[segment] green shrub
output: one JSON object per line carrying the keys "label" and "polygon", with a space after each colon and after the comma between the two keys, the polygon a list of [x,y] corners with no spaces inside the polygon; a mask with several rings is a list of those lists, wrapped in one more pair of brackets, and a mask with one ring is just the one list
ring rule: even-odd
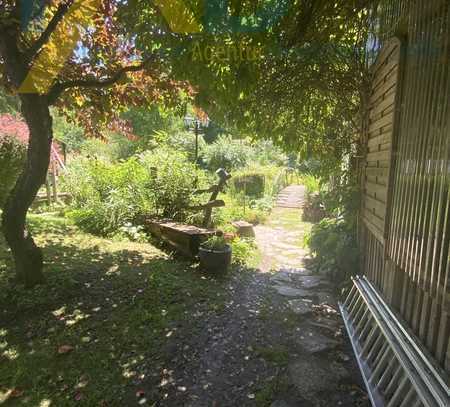
{"label": "green shrub", "polygon": [[264,174],[256,173],[249,173],[239,176],[234,176],[232,180],[233,186],[235,191],[239,193],[243,193],[248,196],[256,197],[260,197],[264,196],[265,188],[265,178]]}
{"label": "green shrub", "polygon": [[264,212],[269,213],[272,211],[274,201],[272,197],[268,196],[262,198],[250,200],[249,205],[250,208],[255,210]]}
{"label": "green shrub", "polygon": [[232,222],[241,220],[246,221],[255,225],[265,222],[271,212],[265,208],[261,208],[256,205],[252,207],[253,200],[247,200],[244,207],[244,202],[228,195],[222,197],[226,203],[225,207],[219,208],[213,211],[212,218],[212,222],[214,226],[222,228],[225,225],[231,224]]}
{"label": "green shrub", "polygon": [[251,154],[251,149],[245,141],[239,140],[233,140],[231,136],[220,136],[215,142],[206,146],[204,150],[204,158],[208,169],[214,171],[219,168],[223,168],[229,171],[239,168],[245,167],[247,161]]}
{"label": "green shrub", "polygon": [[277,168],[275,173],[273,175],[272,181],[270,185],[266,187],[267,192],[265,193],[269,193],[272,196],[276,196],[287,186],[286,179],[286,175],[284,169]]}
{"label": "green shrub", "polygon": [[253,256],[254,253],[257,248],[255,243],[253,239],[239,238],[237,237],[232,240],[231,244],[232,250],[232,263],[240,265],[246,265]]}
{"label": "green shrub", "polygon": [[150,176],[147,185],[150,194],[152,206],[156,209],[156,214],[161,216],[183,221],[188,214],[186,208],[191,205],[199,202],[199,198],[192,195],[195,190],[204,186],[206,182],[206,174],[197,168],[196,165],[189,161],[187,155],[179,151],[175,151],[168,148],[162,148],[142,154],[139,159],[140,164],[144,167]]}
{"label": "green shrub", "polygon": [[308,194],[312,194],[317,193],[321,191],[321,184],[320,179],[312,175],[308,174],[304,175],[302,175],[301,178],[300,183],[306,187],[306,193]]}
{"label": "green shrub", "polygon": [[[194,162],[195,160],[195,151],[196,137],[194,133],[189,131],[180,131],[176,132],[173,132],[167,135],[166,145],[172,149],[182,152],[188,157],[189,161]],[[198,145],[199,157],[204,149],[206,144],[202,136],[200,134],[198,137]]]}
{"label": "green shrub", "polygon": [[129,139],[124,135],[112,132],[107,132],[105,135],[106,139],[99,139],[91,138],[83,141],[80,146],[79,150],[83,156],[94,158],[94,157],[111,162],[116,162],[120,160],[125,160],[133,156],[137,151],[139,147],[139,143]]}
{"label": "green shrub", "polygon": [[260,140],[252,144],[253,155],[252,159],[260,164],[258,165],[267,166],[274,165],[278,166],[283,167],[287,165],[288,159],[281,149],[275,146],[272,141],[268,140]]}
{"label": "green shrub", "polygon": [[17,179],[24,162],[26,155],[26,146],[14,137],[0,134],[0,209],[4,206],[9,193],[13,187]]}
{"label": "green shrub", "polygon": [[222,236],[213,236],[211,237],[201,244],[201,247],[207,250],[216,251],[222,251],[226,249],[228,244],[224,237]]}
{"label": "green shrub", "polygon": [[303,205],[302,218],[304,221],[311,222],[315,223],[320,221],[325,218],[327,214],[324,207],[322,194],[314,193],[307,193],[306,196],[305,201]]}
{"label": "green shrub", "polygon": [[193,191],[204,182],[205,175],[189,162],[185,154],[161,148],[116,164],[112,164],[98,159],[79,158],[71,163],[64,177],[63,184],[65,188],[72,196],[72,207],[68,214],[80,228],[88,232],[104,236],[110,236],[124,231],[124,227],[137,226],[144,216],[157,217],[165,217],[184,222],[189,214],[186,208],[191,205],[197,203],[198,198],[193,197]]}
{"label": "green shrub", "polygon": [[325,218],[317,224],[313,226],[310,234],[306,239],[311,251],[315,257],[315,262],[318,270],[327,272],[331,277],[340,282],[345,281],[349,276],[358,272],[359,261],[355,226],[341,217],[339,218]]}
{"label": "green shrub", "polygon": [[118,232],[121,227],[128,223],[134,222],[137,217],[151,210],[149,192],[146,188],[148,176],[145,170],[139,163],[137,159],[133,158],[125,162],[117,164],[112,164],[96,159],[80,158],[69,165],[63,180],[63,186],[72,196],[72,209],[67,213],[80,228],[88,232],[104,236],[108,236]]}
{"label": "green shrub", "polygon": [[[273,197],[277,195],[286,185],[285,168],[274,165],[270,165],[262,166],[257,164],[238,170],[233,173],[233,178],[240,179],[244,179],[248,176],[256,176],[264,179],[264,196],[269,197]],[[234,192],[232,189],[231,193],[237,193],[236,188]],[[234,187],[234,182],[232,184]]]}

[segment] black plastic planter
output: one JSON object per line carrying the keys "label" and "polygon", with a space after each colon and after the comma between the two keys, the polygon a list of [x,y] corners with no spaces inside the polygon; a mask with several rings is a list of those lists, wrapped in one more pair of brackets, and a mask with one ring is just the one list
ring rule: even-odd
{"label": "black plastic planter", "polygon": [[228,245],[222,250],[212,250],[204,248],[200,246],[199,251],[200,267],[205,271],[212,274],[221,274],[226,272],[231,264],[232,250],[230,245]]}

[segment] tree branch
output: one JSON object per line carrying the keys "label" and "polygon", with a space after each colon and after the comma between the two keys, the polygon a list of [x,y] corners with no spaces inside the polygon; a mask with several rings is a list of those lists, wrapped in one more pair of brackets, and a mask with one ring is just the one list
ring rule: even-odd
{"label": "tree branch", "polygon": [[112,86],[121,79],[123,75],[129,72],[137,72],[143,70],[152,60],[154,55],[150,56],[137,65],[131,65],[123,67],[109,77],[104,79],[82,79],[56,83],[50,90],[47,96],[47,98],[49,105],[53,105],[62,93],[66,90],[72,88],[104,88]]}
{"label": "tree branch", "polygon": [[74,1],[70,0],[59,5],[59,6],[43,33],[41,35],[27,51],[26,54],[28,60],[31,61],[33,58],[39,51],[48,41],[51,35],[55,30],[64,17],[67,12],[71,6]]}

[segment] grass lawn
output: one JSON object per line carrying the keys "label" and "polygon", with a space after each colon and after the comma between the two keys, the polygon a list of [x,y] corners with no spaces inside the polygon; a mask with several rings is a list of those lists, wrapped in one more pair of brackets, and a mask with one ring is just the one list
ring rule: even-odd
{"label": "grass lawn", "polygon": [[44,248],[47,284],[29,291],[14,285],[11,276],[11,258],[2,236],[0,236],[0,405],[58,406],[81,405],[96,406],[137,405],[139,394],[157,386],[163,376],[164,362],[171,357],[169,343],[181,335],[194,335],[201,326],[201,320],[194,318],[193,313],[222,313],[226,294],[222,288],[225,282],[203,276],[188,263],[173,259],[150,244],[106,240],[82,233],[65,219],[48,215],[30,215],[29,223],[39,245]]}

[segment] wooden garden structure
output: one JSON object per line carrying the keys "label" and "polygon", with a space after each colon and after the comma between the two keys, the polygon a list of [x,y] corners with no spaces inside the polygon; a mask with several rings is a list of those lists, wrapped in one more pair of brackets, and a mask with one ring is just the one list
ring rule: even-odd
{"label": "wooden garden structure", "polygon": [[362,193],[359,232],[364,273],[407,329],[413,333],[432,362],[448,374],[450,366],[450,173],[450,2],[446,0],[386,0],[381,2],[372,15],[373,35],[368,44],[375,52],[370,59],[371,85],[361,137],[363,156],[360,167]]}
{"label": "wooden garden structure", "polygon": [[232,176],[221,168],[216,171],[219,180],[216,184],[205,190],[198,190],[194,193],[198,195],[209,193],[211,194],[208,202],[204,204],[195,206],[187,207],[186,210],[195,212],[200,211],[204,212],[203,222],[201,227],[179,223],[169,219],[162,220],[150,218],[145,220],[145,224],[148,231],[155,237],[160,240],[164,241],[180,253],[192,258],[198,255],[200,244],[212,236],[216,235],[218,231],[210,228],[212,212],[213,208],[217,208],[225,206],[225,201],[217,199],[219,195],[227,185],[227,182]]}

